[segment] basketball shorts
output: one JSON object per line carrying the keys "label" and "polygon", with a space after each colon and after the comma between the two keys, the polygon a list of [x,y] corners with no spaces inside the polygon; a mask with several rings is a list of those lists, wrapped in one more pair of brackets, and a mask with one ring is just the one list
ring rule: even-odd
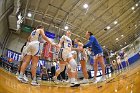
{"label": "basketball shorts", "polygon": [[59,56],[58,55],[59,59],[59,60],[63,61],[67,61],[68,58],[73,57],[72,52],[70,50],[66,49],[60,49]]}
{"label": "basketball shorts", "polygon": [[92,51],[91,56],[93,56],[94,59],[96,59],[101,56],[103,56],[103,52],[95,54],[94,54]]}
{"label": "basketball shorts", "polygon": [[27,50],[27,55],[38,56],[42,55],[41,54],[40,43],[39,41],[32,41],[32,43],[31,41],[27,47],[27,49],[26,52]]}

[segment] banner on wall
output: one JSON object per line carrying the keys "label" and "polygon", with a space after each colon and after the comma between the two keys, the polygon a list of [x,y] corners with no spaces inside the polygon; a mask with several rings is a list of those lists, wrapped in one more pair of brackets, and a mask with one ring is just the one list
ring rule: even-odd
{"label": "banner on wall", "polygon": [[53,39],[55,38],[55,34],[51,32],[47,31],[46,30],[45,34],[48,38]]}
{"label": "banner on wall", "polygon": [[[21,54],[14,51],[8,49],[7,51],[7,55],[5,55],[9,58],[11,58],[15,61],[20,61],[20,56]],[[45,66],[45,60],[39,60],[38,65],[38,67]],[[30,63],[31,65],[31,62]]]}
{"label": "banner on wall", "polygon": [[7,50],[7,57],[10,58],[11,58],[16,61],[20,61],[20,53],[15,52],[11,50]]}
{"label": "banner on wall", "polygon": [[45,59],[50,60],[52,59],[52,55],[53,57],[51,50],[52,52],[52,48],[51,44],[50,44],[46,42],[46,44],[44,46],[44,51],[43,49]]}
{"label": "banner on wall", "polygon": [[[51,61],[53,56],[52,52],[52,48],[51,44],[50,44],[46,42],[44,46],[43,52],[43,56],[46,57],[44,58]],[[46,30],[45,35],[53,42],[54,42],[55,36],[55,34],[51,32],[47,31]]]}

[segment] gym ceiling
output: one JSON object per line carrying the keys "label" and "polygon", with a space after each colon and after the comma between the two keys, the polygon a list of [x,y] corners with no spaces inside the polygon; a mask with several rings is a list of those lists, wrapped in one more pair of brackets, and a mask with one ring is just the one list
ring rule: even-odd
{"label": "gym ceiling", "polygon": [[45,26],[46,30],[56,33],[58,35],[62,36],[62,35],[66,29],[71,30],[72,34],[72,39],[79,37],[84,43],[88,40],[85,39],[85,35],[86,31],[91,31],[98,40],[102,46],[114,51],[119,49],[131,43],[137,38],[140,36],[140,0],[24,0],[22,7],[24,9],[24,13],[25,21],[24,23],[32,27],[36,27],[36,26],[41,24]]}

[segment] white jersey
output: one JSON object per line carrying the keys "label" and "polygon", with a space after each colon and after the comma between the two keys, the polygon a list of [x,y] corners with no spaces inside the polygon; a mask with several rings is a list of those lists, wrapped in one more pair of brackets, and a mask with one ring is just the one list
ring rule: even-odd
{"label": "white jersey", "polygon": [[121,63],[121,58],[122,57],[118,56],[115,58],[117,59],[117,63]]}
{"label": "white jersey", "polygon": [[72,45],[72,40],[67,36],[63,35],[60,40],[60,42],[63,42],[62,48],[60,50],[59,54],[59,58],[64,61],[68,60],[67,59],[67,58],[72,57],[71,49]]}
{"label": "white jersey", "polygon": [[60,42],[64,42],[64,44],[63,48],[66,49],[70,50],[71,51],[72,44],[72,40],[67,36],[63,35],[60,40]]}
{"label": "white jersey", "polygon": [[125,61],[128,61],[128,56],[125,52],[124,57]]}
{"label": "white jersey", "polygon": [[121,59],[120,56],[117,56],[116,59],[119,60]]}
{"label": "white jersey", "polygon": [[32,30],[30,37],[30,41],[27,47],[27,55],[38,56],[42,55],[41,54],[42,48],[41,50],[40,39],[41,35],[40,34],[40,30],[38,29],[33,31]]}
{"label": "white jersey", "polygon": [[34,41],[39,41],[40,37],[41,37],[40,34],[40,30],[36,30],[32,31],[30,36],[31,36],[30,40],[31,42]]}

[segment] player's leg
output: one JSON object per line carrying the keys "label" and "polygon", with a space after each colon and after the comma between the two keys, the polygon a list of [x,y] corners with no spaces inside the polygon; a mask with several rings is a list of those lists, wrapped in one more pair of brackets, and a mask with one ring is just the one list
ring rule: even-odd
{"label": "player's leg", "polygon": [[98,55],[97,61],[99,62],[102,69],[102,77],[101,81],[102,81],[106,80],[105,73],[105,64],[104,59],[102,55],[100,55],[99,57]]}
{"label": "player's leg", "polygon": [[65,82],[69,82],[70,84],[71,80],[71,73],[72,75],[71,71],[71,67],[68,63],[66,66],[66,69],[67,67],[66,71],[68,78],[69,79]]}
{"label": "player's leg", "polygon": [[19,64],[18,69],[16,75],[18,76],[20,73],[20,71],[23,61],[20,61]]}
{"label": "player's leg", "polygon": [[39,60],[39,56],[32,56],[32,62],[31,71],[33,80],[32,80],[31,84],[34,85],[40,85],[37,81],[36,75],[37,65],[37,64]]}
{"label": "player's leg", "polygon": [[84,80],[83,78],[82,83],[88,83],[88,76],[89,78],[87,71],[86,65],[86,61],[85,60],[81,60],[80,62],[82,70],[84,76]]}
{"label": "player's leg", "polygon": [[22,67],[21,65],[20,73],[18,77],[18,80],[24,83],[25,83],[29,82],[23,78],[24,76],[25,70],[28,65],[29,64],[31,59],[31,55],[26,55],[23,60]]}
{"label": "player's leg", "polygon": [[77,82],[76,78],[77,74],[77,64],[74,58],[70,55],[68,57],[68,63],[70,64],[71,68],[70,73],[71,71],[71,87],[75,87],[81,85]]}
{"label": "player's leg", "polygon": [[97,79],[96,79],[98,68],[98,62],[97,57],[94,57],[94,65],[93,63],[94,71],[94,83],[97,83]]}
{"label": "player's leg", "polygon": [[61,61],[59,65],[59,69],[57,69],[54,77],[53,78],[54,81],[56,81],[59,74],[63,71],[64,71],[66,64],[66,62],[62,61]]}

